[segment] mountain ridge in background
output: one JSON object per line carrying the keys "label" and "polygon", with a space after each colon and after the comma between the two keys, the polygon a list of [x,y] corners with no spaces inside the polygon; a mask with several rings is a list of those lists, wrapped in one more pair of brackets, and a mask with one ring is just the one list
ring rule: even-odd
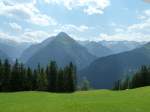
{"label": "mountain ridge in background", "polygon": [[22,43],[21,43],[14,41],[6,39],[0,39],[0,50],[8,56],[11,60],[16,60],[14,59],[19,58],[23,51],[31,45],[31,43],[24,43],[26,42]]}
{"label": "mountain ridge in background", "polygon": [[105,40],[101,41],[78,41],[81,45],[87,48],[90,53],[98,57],[103,57],[111,55],[120,53],[132,50],[136,48],[140,47],[145,44],[146,44],[146,42],[142,42],[130,41],[103,41]]}
{"label": "mountain ridge in background", "polygon": [[95,88],[109,88],[109,89],[113,87],[114,82],[121,78],[122,78],[126,75],[128,75],[136,71],[140,66],[145,65],[149,65],[150,61],[150,42],[142,47],[129,51],[117,54],[104,57],[100,58],[99,58],[93,62],[87,67],[79,72],[79,77],[86,77],[91,83],[91,85]]}
{"label": "mountain ridge in background", "polygon": [[87,48],[90,53],[98,57],[102,57],[107,56],[113,53],[114,52],[110,51],[112,50],[102,45],[101,43],[92,41],[78,41],[81,45]]}

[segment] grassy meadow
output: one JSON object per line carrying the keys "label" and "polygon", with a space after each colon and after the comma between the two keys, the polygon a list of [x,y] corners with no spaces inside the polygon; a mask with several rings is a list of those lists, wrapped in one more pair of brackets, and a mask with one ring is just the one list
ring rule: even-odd
{"label": "grassy meadow", "polygon": [[26,92],[6,93],[0,93],[0,112],[150,112],[150,87],[143,87],[145,88],[140,88],[132,90],[119,91],[100,90],[92,91],[78,92],[70,94],[60,94],[44,92]]}

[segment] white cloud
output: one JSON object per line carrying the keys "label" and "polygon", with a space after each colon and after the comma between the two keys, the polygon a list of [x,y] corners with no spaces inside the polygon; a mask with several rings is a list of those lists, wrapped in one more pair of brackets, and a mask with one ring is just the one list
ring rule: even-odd
{"label": "white cloud", "polygon": [[19,37],[14,36],[10,36],[9,34],[2,32],[0,32],[0,38],[3,39],[17,41],[15,42],[22,41],[17,38]]}
{"label": "white cloud", "polygon": [[44,40],[49,36],[50,36],[47,32],[40,30],[35,30],[27,29],[21,34],[15,35],[7,33],[8,32],[1,32],[0,30],[0,37],[1,39],[5,39],[12,40],[18,42],[40,42]]}
{"label": "white cloud", "polygon": [[[31,17],[30,20],[27,21],[37,25],[41,25],[41,26],[57,25],[57,23],[56,20],[53,19],[52,17],[43,14],[35,14],[35,15],[33,15],[34,17]],[[35,16],[36,15],[36,16]]]}
{"label": "white cloud", "polygon": [[116,32],[124,32],[124,29],[120,28],[116,28],[115,31]]}
{"label": "white cloud", "polygon": [[19,24],[12,22],[14,23],[9,23],[10,27],[14,30],[18,32],[19,32],[23,29],[22,28]]}
{"label": "white cloud", "polygon": [[43,26],[54,25],[58,24],[57,23],[53,18],[45,14],[43,14],[37,9],[35,5],[36,3],[36,1],[34,0],[31,2],[24,3],[12,2],[7,1],[3,2],[5,1],[0,1],[0,5],[1,9],[0,11],[0,15],[11,17],[15,17],[13,18],[24,20],[30,23]]}
{"label": "white cloud", "polygon": [[150,16],[150,9],[146,10],[144,12],[146,16]]}
{"label": "white cloud", "polygon": [[138,23],[133,24],[126,27],[121,28],[116,25],[115,32],[112,34],[108,34],[104,33],[100,34],[99,39],[102,40],[121,40],[136,41],[150,41],[150,30],[149,32],[150,26],[150,9],[143,11],[143,13],[139,15],[138,14],[138,19],[141,21]]}
{"label": "white cloud", "polygon": [[[137,17],[142,21],[140,23],[134,24],[129,26],[128,29],[130,31],[144,32],[149,32],[150,35],[149,28],[150,30],[150,10],[146,10],[142,13],[144,14],[142,14]],[[138,17],[143,17],[141,18]]]}
{"label": "white cloud", "polygon": [[23,41],[30,42],[40,42],[47,38],[49,35],[48,33],[44,31],[39,31],[41,30],[38,31],[28,30],[24,32],[21,38],[22,38]]}
{"label": "white cloud", "polygon": [[149,34],[145,34],[138,32],[140,33],[136,32],[131,32],[133,33],[117,33],[112,35],[104,34],[100,34],[99,39],[100,40],[115,41],[125,41],[123,40],[132,41],[140,41],[138,42],[145,41],[150,41],[150,35]]}
{"label": "white cloud", "polygon": [[12,4],[17,3],[26,3],[31,2],[35,4],[36,4],[37,0],[2,0],[3,2],[11,4],[10,3]]}
{"label": "white cloud", "polygon": [[104,9],[110,5],[110,0],[44,0],[45,2],[46,3],[51,4],[55,4],[62,5],[62,4],[69,10],[71,10],[75,8],[81,8],[83,11],[84,12],[90,15],[95,14],[103,14]]}
{"label": "white cloud", "polygon": [[67,24],[65,25],[60,25],[58,29],[55,30],[55,33],[61,32],[61,31],[69,33],[76,32],[84,32],[88,30],[89,29],[90,29],[88,26],[84,25],[77,26],[72,24]]}
{"label": "white cloud", "polygon": [[85,10],[83,11],[89,15],[96,14],[103,14],[103,11],[95,8],[96,7],[88,7],[87,9],[83,9]]}

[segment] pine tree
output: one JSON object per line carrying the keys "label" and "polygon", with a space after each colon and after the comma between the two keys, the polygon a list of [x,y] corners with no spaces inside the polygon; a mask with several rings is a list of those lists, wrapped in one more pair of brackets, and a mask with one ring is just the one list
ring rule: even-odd
{"label": "pine tree", "polygon": [[76,72],[75,68],[71,62],[68,67],[67,65],[66,69],[65,67],[65,73],[64,71],[65,75],[64,79],[65,81],[65,91],[68,92],[74,92],[76,89]]}
{"label": "pine tree", "polygon": [[20,77],[20,85],[19,83],[20,87],[21,92],[22,91],[26,91],[26,69],[22,63],[20,63],[19,66],[19,74],[21,74],[17,76]]}
{"label": "pine tree", "polygon": [[37,88],[39,91],[43,91],[47,90],[48,81],[47,80],[46,74],[43,68],[40,67],[40,65],[38,65],[37,78]]}
{"label": "pine tree", "polygon": [[26,75],[26,89],[30,91],[31,91],[33,87],[31,86],[33,86],[32,83],[32,70],[28,67]]}
{"label": "pine tree", "polygon": [[3,85],[2,90],[5,91],[9,91],[10,85],[11,71],[11,66],[8,60],[6,59],[4,62],[3,69],[4,67],[3,76],[3,84],[2,87]]}
{"label": "pine tree", "polygon": [[149,82],[148,81],[149,73],[148,75],[148,70],[146,66],[142,66],[141,69],[141,74],[140,72],[141,76],[141,86],[148,86]]}
{"label": "pine tree", "polygon": [[32,76],[32,90],[38,90],[38,86],[37,79],[38,81],[37,77],[38,79],[37,74],[38,73],[36,69],[35,69]]}
{"label": "pine tree", "polygon": [[49,66],[48,80],[48,91],[56,92],[54,91],[56,91],[56,87],[57,75],[57,69],[58,71],[57,65],[55,61],[51,61],[50,65]]}
{"label": "pine tree", "polygon": [[56,87],[56,91],[59,92],[63,92],[64,90],[65,83],[64,76],[64,71],[61,69],[60,69],[57,74]]}
{"label": "pine tree", "polygon": [[76,89],[76,81],[75,68],[73,64],[71,62],[69,65],[69,70],[68,68],[69,72],[68,70],[69,74],[68,73],[69,81],[69,85],[67,86],[70,86],[69,89],[70,92],[74,92]]}
{"label": "pine tree", "polygon": [[20,66],[18,62],[18,61],[17,59],[14,65],[13,65],[11,79],[10,81],[11,85],[11,90],[14,91],[20,91],[22,89],[20,84],[22,83],[22,80],[20,76]]}
{"label": "pine tree", "polygon": [[116,81],[114,85],[113,90],[121,90],[121,80],[117,80],[119,81]]}

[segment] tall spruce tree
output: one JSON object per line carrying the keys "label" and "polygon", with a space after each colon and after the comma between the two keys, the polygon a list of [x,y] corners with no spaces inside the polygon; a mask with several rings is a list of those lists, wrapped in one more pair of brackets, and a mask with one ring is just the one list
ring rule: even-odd
{"label": "tall spruce tree", "polygon": [[33,71],[32,80],[32,90],[38,90],[38,86],[37,79],[38,81],[37,77],[38,79],[37,74],[38,73],[36,69]]}
{"label": "tall spruce tree", "polygon": [[76,89],[76,81],[75,68],[72,62],[71,64],[70,62],[68,70],[69,75],[68,73],[69,84],[68,82],[69,90],[70,92],[74,92]]}
{"label": "tall spruce tree", "polygon": [[38,65],[37,76],[37,88],[39,91],[43,91],[47,90],[48,81],[47,80],[47,76],[43,68],[40,67],[40,65]]}
{"label": "tall spruce tree", "polygon": [[6,59],[4,62],[3,67],[4,71],[3,69],[3,84],[2,87],[3,85],[2,90],[5,91],[9,91],[10,85],[11,71],[11,66],[8,60]]}
{"label": "tall spruce tree", "polygon": [[65,67],[64,74],[65,74],[64,78],[65,82],[64,86],[65,85],[64,87],[66,92],[74,92],[76,89],[76,74],[75,76],[76,72],[74,65],[71,63],[70,62],[69,66]]}
{"label": "tall spruce tree", "polygon": [[15,63],[12,68],[12,73],[10,82],[11,84],[11,90],[13,91],[17,91],[21,90],[20,84],[22,79],[21,79],[19,71],[19,64],[17,59],[15,62]]}
{"label": "tall spruce tree", "polygon": [[60,69],[57,74],[56,87],[56,91],[58,92],[62,92],[66,89],[64,89],[65,85],[64,75],[64,71],[61,69]]}
{"label": "tall spruce tree", "polygon": [[30,90],[31,91],[33,87],[32,82],[32,70],[28,67],[26,75],[26,86],[27,90]]}
{"label": "tall spruce tree", "polygon": [[51,61],[50,65],[49,66],[48,80],[48,90],[54,92],[56,91],[56,87],[57,75],[58,68],[56,62],[55,61]]}

